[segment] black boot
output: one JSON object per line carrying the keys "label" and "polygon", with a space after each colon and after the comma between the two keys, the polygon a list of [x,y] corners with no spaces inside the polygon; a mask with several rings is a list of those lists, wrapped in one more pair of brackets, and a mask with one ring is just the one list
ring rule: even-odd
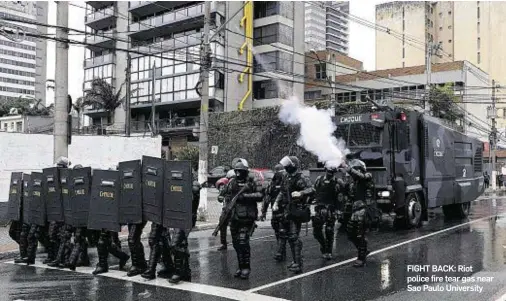
{"label": "black boot", "polygon": [[286,258],[286,239],[279,239],[278,242],[278,250],[274,257],[275,260],[279,262],[284,261]]}
{"label": "black boot", "polygon": [[50,242],[50,244],[48,246],[48,254],[46,259],[44,261],[43,259],[43,264],[47,264],[55,260],[55,244],[54,242]]}
{"label": "black boot", "polygon": [[239,278],[241,276],[241,272],[243,268],[243,258],[241,253],[242,251],[240,249],[236,248],[237,257],[238,263],[238,268],[234,275],[234,277]]}
{"label": "black boot", "polygon": [[151,249],[149,261],[147,270],[143,273],[140,276],[146,279],[155,279],[156,277],[156,269],[159,257],[160,257],[160,247],[158,243],[156,243]]}
{"label": "black boot", "polygon": [[174,274],[176,269],[175,264],[172,259],[172,256],[170,250],[168,247],[164,247],[161,252],[163,267],[157,274],[158,277],[166,279],[170,279]]}
{"label": "black boot", "polygon": [[109,253],[118,258],[119,260],[119,269],[122,271],[126,263],[130,258],[131,257],[120,249],[118,249],[117,244],[113,243],[109,248]]}
{"label": "black boot", "polygon": [[240,277],[242,279],[248,279],[250,274],[251,269],[250,266],[250,253],[249,244],[248,247],[242,253],[242,265]]}
{"label": "black boot", "polygon": [[[75,271],[78,259],[81,252],[81,249],[80,244],[76,243],[73,248],[71,253],[65,265],[67,267],[71,270]],[[99,256],[100,258],[100,254],[99,252]]]}
{"label": "black boot", "polygon": [[290,243],[290,247],[292,248],[292,252],[294,256],[294,264],[290,266],[289,270],[295,273],[296,274],[298,274],[302,272],[302,253],[301,255],[302,249],[302,242],[299,240]]}
{"label": "black boot", "polygon": [[128,277],[139,275],[145,272],[147,268],[147,265],[143,246],[141,242],[138,242],[137,246],[135,247],[134,248],[132,254],[131,253],[132,259],[132,266],[127,274]]}
{"label": "black boot", "polygon": [[191,272],[189,268],[188,255],[182,252],[176,252],[175,256],[174,261],[175,272],[169,280],[170,283],[176,284],[180,282],[181,281],[191,281]]}
{"label": "black boot", "polygon": [[108,251],[108,247],[105,242],[101,240],[98,242],[97,247],[98,257],[99,261],[97,265],[96,264],[96,269],[91,273],[94,275],[96,275],[108,272],[108,257],[109,253]]}
{"label": "black boot", "polygon": [[36,263],[35,262],[36,252],[38,244],[37,238],[35,237],[31,238],[29,238],[27,251],[27,255],[26,257],[21,259],[19,263],[24,263],[28,265]]}

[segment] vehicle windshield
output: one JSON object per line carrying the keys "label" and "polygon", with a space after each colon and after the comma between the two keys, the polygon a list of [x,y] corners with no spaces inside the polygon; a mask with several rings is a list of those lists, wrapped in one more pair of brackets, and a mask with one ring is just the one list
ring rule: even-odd
{"label": "vehicle windshield", "polygon": [[369,123],[353,123],[349,124],[338,124],[335,134],[337,138],[342,138],[346,143],[346,147],[369,146],[376,146],[381,145],[381,141],[382,129],[374,126]]}

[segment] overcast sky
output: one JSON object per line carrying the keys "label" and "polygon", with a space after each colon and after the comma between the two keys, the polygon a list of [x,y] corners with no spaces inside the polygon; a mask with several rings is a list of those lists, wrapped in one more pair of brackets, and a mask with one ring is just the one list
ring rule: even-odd
{"label": "overcast sky", "polygon": [[[374,70],[375,64],[375,30],[352,21],[350,21],[350,56],[364,62],[364,68],[367,70]],[[82,96],[82,84],[84,76],[83,66],[84,56],[84,46],[71,45],[69,49],[69,94],[75,99]],[[375,5],[379,3],[388,2],[379,0],[354,0],[350,2],[350,14],[375,23]],[[77,6],[69,5],[69,28],[84,30],[85,2],[71,1],[70,3]],[[48,42],[48,58],[47,79],[54,79],[55,69],[55,42]],[[49,1],[48,23],[52,25],[56,25],[56,3],[53,1]],[[54,93],[50,89],[47,94],[47,99],[48,105],[54,101]],[[82,41],[85,37],[81,35],[73,35],[68,38]],[[53,28],[49,33],[55,33]]]}

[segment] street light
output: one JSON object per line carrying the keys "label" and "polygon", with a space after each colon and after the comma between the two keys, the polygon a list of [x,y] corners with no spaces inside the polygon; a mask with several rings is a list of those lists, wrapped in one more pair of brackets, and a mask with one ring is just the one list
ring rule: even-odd
{"label": "street light", "polygon": [[331,89],[330,101],[331,103],[331,116],[334,117],[335,115],[335,84],[327,74],[326,62],[325,60],[325,64],[323,63],[319,57],[317,52],[315,49],[311,49],[310,52],[314,54],[319,62],[320,66],[325,66],[325,77]]}

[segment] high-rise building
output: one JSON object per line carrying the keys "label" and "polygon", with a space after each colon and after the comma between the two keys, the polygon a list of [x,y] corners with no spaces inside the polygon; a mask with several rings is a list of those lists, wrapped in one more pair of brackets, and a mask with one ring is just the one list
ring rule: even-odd
{"label": "high-rise building", "polygon": [[305,35],[306,51],[317,50],[332,50],[347,55],[349,51],[349,1],[328,1],[324,2],[318,1],[312,1],[310,2],[305,2]]}
{"label": "high-rise building", "polygon": [[[46,94],[47,44],[45,39],[41,39],[25,36],[22,42],[14,41],[3,35],[0,35],[0,102],[4,100],[14,100],[20,97],[33,98],[40,100],[43,105],[46,101]],[[47,34],[47,27],[39,26],[18,22],[2,21],[1,18],[16,19],[20,21],[31,22],[47,23],[48,2],[34,1],[2,1],[0,4],[0,25],[14,30],[21,29],[21,32],[36,34]]]}
{"label": "high-rise building", "polygon": [[[93,78],[103,78],[117,90],[125,82],[127,65],[127,49],[131,51],[131,124],[132,132],[149,132],[151,125],[150,118],[153,106],[155,110],[155,126],[164,139],[164,145],[173,150],[197,139],[192,133],[199,123],[201,99],[195,87],[200,88],[200,48],[204,24],[204,1],[179,1],[175,2],[153,1],[87,1],[88,11],[85,22],[87,34],[84,68],[85,74],[83,88],[85,92],[90,89]],[[294,94],[303,95],[304,53],[304,36],[296,34],[304,31],[303,22],[304,5],[299,2],[279,2],[263,1],[229,2],[213,1],[211,5],[211,45],[213,65],[210,72],[209,111],[227,111],[279,104],[282,99]],[[120,131],[124,131],[126,114],[123,106],[115,110],[114,120],[106,120],[106,111],[91,108],[85,111],[95,126],[112,123],[108,128]],[[228,20],[228,22],[217,34],[216,30]],[[303,55],[294,55],[296,50]],[[155,85],[152,91],[154,75]]]}
{"label": "high-rise building", "polygon": [[[506,43],[506,25],[503,21],[506,10],[506,2],[476,1],[441,1],[419,2],[397,1],[376,5],[376,23],[380,26],[390,28],[390,33],[376,31],[376,69],[383,69],[413,66],[425,64],[426,47],[423,45],[429,42],[441,45],[437,55],[432,55],[432,63],[441,63],[445,62],[467,60],[489,74],[491,79],[502,85],[506,84],[506,54],[504,50]],[[504,129],[506,125],[506,119],[501,119],[497,121],[499,127]]]}

